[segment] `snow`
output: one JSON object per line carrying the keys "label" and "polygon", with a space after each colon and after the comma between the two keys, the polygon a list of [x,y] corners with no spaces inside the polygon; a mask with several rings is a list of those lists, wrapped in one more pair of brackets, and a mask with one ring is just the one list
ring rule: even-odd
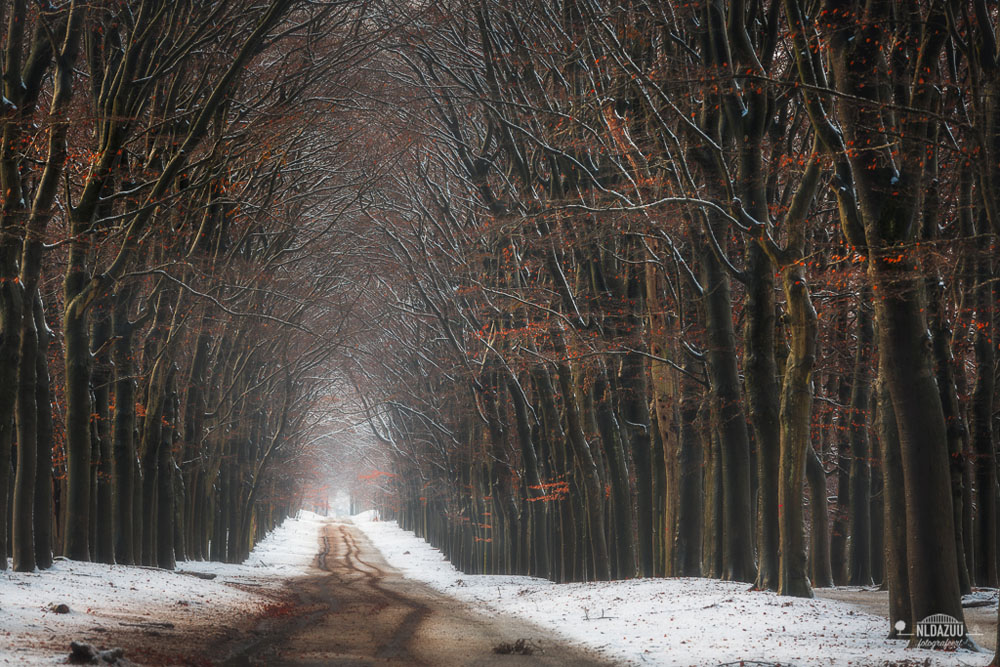
{"label": "snow", "polygon": [[[51,569],[29,573],[0,572],[0,664],[45,665],[65,663],[70,641],[126,626],[155,628],[167,622],[175,627],[228,621],[262,609],[273,600],[264,594],[268,587],[275,588],[286,578],[306,574],[318,550],[318,531],[326,518],[307,512],[287,520],[260,542],[242,565],[187,561],[179,563],[176,572],[156,568],[102,564],[58,559]],[[67,604],[70,613],[55,613],[53,606]],[[216,574],[210,581],[184,573]]]}
{"label": "snow", "polygon": [[556,584],[536,577],[465,575],[455,569],[440,552],[410,532],[401,530],[394,521],[378,521],[371,512],[352,518],[392,566],[408,576],[471,605],[520,617],[566,640],[588,646],[618,663],[633,665],[709,665],[743,660],[808,666],[885,665],[888,660],[945,666],[987,665],[991,657],[989,653],[944,652],[905,648],[905,642],[885,640],[888,621],[835,600],[783,598],[769,592],[752,591],[747,584],[698,578],[643,579],[599,583]]}
{"label": "snow", "polygon": [[262,576],[269,577],[282,577],[299,576],[305,574],[318,553],[319,533],[321,527],[328,518],[306,511],[300,511],[296,517],[288,519],[260,542],[256,546],[244,563],[238,565],[203,561],[188,561],[177,564],[180,572],[188,571],[216,574],[220,576],[253,578]]}

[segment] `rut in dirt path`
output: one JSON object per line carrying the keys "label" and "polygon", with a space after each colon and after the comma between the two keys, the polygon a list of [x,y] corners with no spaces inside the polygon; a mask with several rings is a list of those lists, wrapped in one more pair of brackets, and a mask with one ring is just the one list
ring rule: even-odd
{"label": "rut in dirt path", "polygon": [[[387,575],[384,571],[363,559],[355,537],[344,523],[326,527],[321,538],[323,546],[318,559],[319,568],[328,572],[346,586],[363,586],[370,602],[376,604],[377,613],[392,617],[389,623],[397,626],[378,648],[374,656],[379,659],[407,661],[411,664],[418,664],[419,660],[409,653],[408,647],[418,626],[432,613],[427,605],[379,585]],[[397,609],[406,611],[400,620],[394,621]],[[356,581],[359,574],[364,578],[362,582]]]}
{"label": "rut in dirt path", "polygon": [[[610,664],[577,648],[569,647],[551,639],[544,630],[515,619],[478,613],[420,583],[408,580],[387,565],[365,536],[349,523],[332,521],[323,527],[316,564],[322,573],[293,582],[294,612],[284,619],[264,619],[247,638],[231,647],[223,665],[404,665],[444,667],[452,665],[601,665]],[[502,642],[513,643],[522,638],[536,651],[531,655],[497,655],[492,649]]]}

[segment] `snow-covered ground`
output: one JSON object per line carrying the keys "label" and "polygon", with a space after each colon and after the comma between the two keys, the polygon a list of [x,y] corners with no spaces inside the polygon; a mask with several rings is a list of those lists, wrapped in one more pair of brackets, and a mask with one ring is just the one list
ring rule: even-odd
{"label": "snow-covered ground", "polygon": [[965,651],[951,653],[905,648],[905,642],[885,640],[887,621],[835,600],[783,598],[768,592],[750,591],[747,584],[696,578],[648,579],[582,584],[556,584],[534,577],[465,575],[454,569],[437,550],[393,522],[374,521],[371,512],[354,517],[354,522],[372,541],[391,565],[409,576],[476,607],[519,616],[570,641],[579,642],[624,665],[705,666],[744,660],[807,666],[926,665],[955,667],[987,665],[992,655]]}
{"label": "snow-covered ground", "polygon": [[[0,572],[0,664],[29,665],[61,663],[69,652],[69,640],[83,640],[97,644],[102,634],[124,627],[146,629],[154,638],[159,630],[164,637],[189,626],[195,628],[209,620],[221,626],[265,609],[275,599],[265,594],[268,587],[277,588],[284,578],[305,574],[318,551],[318,530],[326,518],[302,511],[297,517],[287,520],[259,543],[245,563],[238,565],[189,561],[178,563],[177,572],[153,568],[88,563],[59,559],[49,571],[29,573]],[[216,575],[208,581],[189,573]],[[58,605],[66,605],[69,613],[56,613]]]}

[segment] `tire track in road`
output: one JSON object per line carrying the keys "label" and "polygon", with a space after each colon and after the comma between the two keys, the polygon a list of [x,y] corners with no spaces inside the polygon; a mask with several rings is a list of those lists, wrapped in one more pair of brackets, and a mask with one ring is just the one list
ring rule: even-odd
{"label": "tire track in road", "polygon": [[249,635],[233,642],[221,664],[233,666],[280,664],[398,664],[419,666],[429,664],[411,653],[409,647],[420,624],[430,613],[429,607],[381,585],[387,572],[363,558],[357,539],[348,525],[341,523],[328,523],[322,529],[315,565],[323,574],[296,581],[293,585],[296,609],[302,612],[286,619],[261,619]]}
{"label": "tire track in road", "polygon": [[[245,635],[220,648],[224,657],[214,663],[228,665],[338,665],[345,666],[404,665],[418,667],[462,665],[573,665],[585,666],[605,664],[591,656],[548,639],[543,631],[519,621],[495,615],[487,617],[402,576],[386,565],[372,545],[349,523],[329,521],[321,531],[315,563],[317,575],[291,580],[288,585],[293,599],[292,613],[282,618],[263,618]],[[494,655],[491,649],[501,641],[513,641],[525,636],[546,649],[534,655]]]}
{"label": "tire track in road", "polygon": [[[375,657],[384,660],[398,660],[414,665],[426,664],[410,653],[409,646],[417,629],[430,612],[427,605],[414,601],[407,597],[385,587],[381,583],[386,576],[385,571],[361,558],[361,552],[356,539],[347,525],[341,523],[334,526],[330,525],[324,526],[324,541],[328,544],[332,541],[343,548],[344,553],[331,564],[324,558],[321,568],[334,574],[343,574],[337,571],[345,567],[352,574],[362,575],[363,581],[354,583],[369,588],[368,596],[370,600],[377,601],[382,609],[397,607],[408,609],[384,642],[375,652]],[[336,539],[332,539],[330,535],[336,527]]]}

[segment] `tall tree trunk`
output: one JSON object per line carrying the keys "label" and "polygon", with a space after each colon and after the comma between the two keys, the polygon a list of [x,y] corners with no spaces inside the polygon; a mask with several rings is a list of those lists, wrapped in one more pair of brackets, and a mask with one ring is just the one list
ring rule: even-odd
{"label": "tall tree trunk", "polygon": [[[964,461],[963,456],[968,447],[968,436],[958,398],[951,345],[952,334],[945,310],[943,290],[945,285],[937,272],[933,271],[924,278],[929,320],[934,370],[947,433],[947,452],[949,457],[956,564],[960,590],[963,594],[971,592],[971,582],[964,550],[963,526],[965,512],[963,506]],[[938,148],[940,130],[935,128],[930,136],[928,151],[930,155],[927,168],[928,186],[923,193],[923,215],[921,223],[921,238],[931,243],[939,237],[940,215]],[[961,172],[959,187],[964,190],[964,177],[968,170],[963,168]]]}
{"label": "tall tree trunk", "polygon": [[184,477],[175,462],[174,486],[173,490],[174,502],[174,512],[172,522],[174,528],[173,539],[174,548],[173,553],[175,562],[189,559],[188,552],[186,516],[185,511],[187,491]]}
{"label": "tall tree trunk", "polygon": [[52,548],[53,542],[53,471],[52,461],[53,431],[50,381],[47,356],[48,346],[53,336],[46,324],[42,302],[36,291],[36,298],[33,307],[33,311],[39,346],[36,356],[36,397],[35,402],[38,412],[36,429],[38,448],[36,467],[36,475],[34,509],[34,536],[36,564],[39,569],[46,569],[52,566],[53,560]]}
{"label": "tall tree trunk", "polygon": [[848,427],[851,444],[850,493],[850,513],[849,520],[851,540],[849,559],[850,584],[857,586],[867,586],[872,583],[871,568],[871,542],[870,505],[871,491],[867,413],[870,403],[871,376],[869,370],[872,360],[871,349],[874,333],[869,307],[870,291],[866,289],[862,291],[856,312],[857,347],[855,354]]}
{"label": "tall tree trunk", "polygon": [[241,519],[240,513],[243,506],[240,490],[243,482],[244,460],[246,453],[246,447],[240,444],[234,444],[234,460],[231,465],[226,466],[227,478],[227,499],[223,507],[227,536],[225,562],[238,563],[242,549],[239,530]]}
{"label": "tall tree trunk", "polygon": [[[11,515],[9,502],[11,481],[12,449],[14,441],[15,422],[14,417],[17,395],[17,378],[20,319],[22,297],[19,284],[15,283],[16,271],[5,271],[6,261],[3,254],[10,252],[10,234],[4,234],[4,238],[0,240],[0,327],[0,366],[8,376],[0,379],[0,570],[6,570],[9,550],[8,534],[10,527],[8,522]],[[16,266],[16,260],[11,260],[11,266]]]}
{"label": "tall tree trunk", "polygon": [[29,110],[22,108],[25,94],[21,72],[27,10],[26,1],[19,0],[10,4],[3,62],[3,97],[11,103],[4,113],[2,139],[0,143],[0,276],[0,381],[0,571],[7,570],[8,562],[11,509],[10,505],[12,450],[15,439],[15,418],[18,378],[18,359],[24,295],[18,273],[18,260],[21,253],[21,227],[26,209],[20,165],[23,152],[23,125],[31,120]]}
{"label": "tall tree trunk", "polygon": [[[887,590],[888,586],[885,573],[886,555],[885,495],[886,493],[883,476],[883,460],[879,430],[879,419],[877,380],[870,391],[869,407],[871,435],[869,442],[871,449],[871,486],[870,519],[872,543],[871,554],[872,575],[874,582],[882,590]],[[873,354],[873,364],[875,359]]]}
{"label": "tall tree trunk", "polygon": [[83,305],[72,302],[86,277],[82,272],[83,249],[70,249],[71,257],[66,282],[66,302],[72,304],[64,311],[63,326],[64,337],[67,469],[67,493],[65,501],[64,554],[71,559],[89,561],[90,557],[89,533],[91,502],[91,437],[90,422],[91,408],[90,383],[90,345],[87,322],[87,312]]}
{"label": "tall tree trunk", "polygon": [[780,438],[779,419],[780,405],[777,367],[774,352],[775,310],[773,269],[771,263],[758,243],[750,243],[747,252],[747,265],[748,283],[745,310],[747,314],[744,335],[744,370],[746,377],[748,416],[753,429],[757,455],[757,533],[758,573],[756,586],[761,589],[777,590],[779,586],[779,462]]}
{"label": "tall tree trunk", "polygon": [[[653,491],[651,426],[647,399],[648,391],[644,360],[638,353],[629,352],[624,358],[622,368],[622,389],[625,393],[624,402],[624,413],[631,446],[632,459],[635,467],[637,491],[636,497],[640,572],[642,576],[653,577],[654,560],[653,537],[654,533],[653,516]],[[628,576],[632,566],[628,562],[624,575]],[[618,526],[618,531],[625,530],[622,526]]]}
{"label": "tall tree trunk", "polygon": [[[852,105],[844,110],[844,137],[855,146],[873,146],[871,151],[844,151],[850,162],[868,257],[868,278],[875,294],[875,320],[882,367],[896,417],[905,496],[906,552],[911,616],[916,621],[941,612],[963,621],[957,563],[951,480],[945,418],[927,339],[926,296],[911,245],[916,237],[922,209],[927,147],[938,121],[930,111],[940,97],[936,85],[940,56],[949,34],[944,30],[926,30],[914,36],[917,57],[908,62],[894,61],[891,79],[884,69],[872,66],[881,56],[882,45],[892,38],[891,30],[910,29],[888,5],[874,6],[860,23],[850,10],[826,18],[822,28],[828,33],[834,79],[840,92],[872,102]],[[887,87],[905,91],[906,113],[891,117],[883,115],[877,94]],[[946,23],[944,5],[932,5],[924,18],[930,26]],[[923,12],[914,2],[908,2],[902,11]],[[887,131],[900,138],[897,145],[889,142]]]}
{"label": "tall tree trunk", "polygon": [[95,311],[92,333],[92,344],[95,350],[93,380],[93,403],[97,452],[98,451],[96,512],[97,538],[94,548],[96,562],[115,563],[114,553],[113,484],[112,430],[110,406],[112,371],[107,351],[103,349],[110,340],[112,329],[111,316],[106,299]]}
{"label": "tall tree trunk", "polygon": [[756,569],[753,557],[752,520],[751,514],[749,437],[742,401],[742,395],[737,364],[729,281],[724,268],[708,246],[708,241],[702,237],[700,254],[701,282],[704,292],[706,329],[707,357],[712,393],[720,440],[722,489],[723,579],[750,582],[756,578]]}
{"label": "tall tree trunk", "polygon": [[[38,448],[37,429],[38,408],[36,403],[37,395],[37,368],[38,338],[33,315],[27,307],[21,318],[17,391],[17,434],[18,438],[17,459],[17,472],[14,485],[12,538],[13,556],[12,563],[14,571],[31,572],[36,568],[33,511],[35,492],[37,452]],[[35,297],[34,290],[26,297],[32,301]]]}
{"label": "tall tree trunk", "polygon": [[225,560],[226,549],[225,545],[226,537],[223,516],[224,492],[224,479],[221,471],[217,471],[214,482],[210,486],[209,493],[211,501],[209,506],[213,516],[211,527],[212,533],[210,541],[209,558],[213,561],[221,562]]}
{"label": "tall tree trunk", "polygon": [[[133,492],[131,502],[133,553],[134,563],[142,563],[142,547],[146,528],[144,527],[145,518],[143,514],[143,492],[144,486],[142,476],[143,472],[140,458],[137,454],[132,462],[133,470],[132,474],[133,484]],[[132,439],[137,442],[139,438],[137,430]]]}
{"label": "tall tree trunk", "polygon": [[[668,503],[667,499],[666,464],[667,456],[665,452],[663,439],[656,419],[652,418],[650,428],[652,440],[651,461],[653,480],[653,504],[654,577],[672,576],[674,571],[673,532],[673,519],[668,520],[667,513]],[[651,404],[646,407],[650,415],[655,415],[655,407]]]}
{"label": "tall tree trunk", "polygon": [[817,588],[825,588],[834,586],[830,553],[830,539],[826,472],[821,460],[815,450],[810,446],[806,455],[806,477],[810,492],[811,531],[810,536],[810,558],[812,585]]}
{"label": "tall tree trunk", "polygon": [[[674,370],[665,362],[658,359],[671,359],[675,348],[671,343],[677,334],[675,326],[678,316],[665,306],[662,296],[664,288],[658,271],[663,269],[649,262],[646,266],[646,300],[649,322],[649,344],[652,357],[649,368],[652,414],[655,418],[655,432],[659,437],[661,456],[653,460],[659,482],[658,493],[662,494],[662,515],[659,527],[662,542],[663,572],[658,576],[674,576],[678,557],[679,535],[675,532],[683,525],[678,522],[679,505],[684,501],[683,492],[675,486],[678,480],[678,459],[680,447],[680,432],[678,416],[677,383]],[[700,513],[694,521],[698,522],[697,567],[700,571],[701,532]],[[687,557],[691,554],[685,553],[685,564],[690,567]],[[699,492],[698,503],[702,499]]]}
{"label": "tall tree trunk", "polygon": [[187,381],[187,393],[183,415],[183,432],[182,457],[184,469],[184,483],[186,491],[186,501],[183,508],[189,558],[199,560],[206,558],[204,546],[198,536],[203,533],[199,528],[204,517],[200,515],[201,494],[201,478],[207,465],[208,449],[203,431],[207,411],[206,382],[212,338],[210,331],[210,318],[207,310],[202,319],[194,356]]}
{"label": "tall tree trunk", "polygon": [[38,442],[37,367],[39,337],[34,310],[41,275],[44,235],[55,205],[55,197],[67,154],[66,137],[69,120],[66,115],[72,94],[73,69],[82,9],[71,8],[65,28],[66,32],[57,61],[49,119],[50,127],[47,159],[25,227],[17,289],[21,289],[22,304],[17,313],[19,321],[10,320],[10,325],[18,328],[20,341],[18,375],[18,473],[15,482],[14,509],[14,568],[25,572],[35,568],[34,522],[33,513],[34,509]]}
{"label": "tall tree trunk", "polygon": [[174,367],[171,363],[165,377],[162,391],[163,405],[160,413],[163,425],[158,431],[159,442],[156,451],[157,458],[156,471],[156,558],[155,562],[158,567],[171,570],[175,568],[174,537],[175,502],[174,489],[174,477],[176,473],[172,452],[177,400],[173,390]]}
{"label": "tall tree trunk", "polygon": [[701,439],[698,432],[697,422],[701,400],[701,389],[695,378],[695,363],[688,356],[683,366],[684,373],[679,382],[680,399],[678,409],[680,420],[678,439],[677,472],[678,499],[677,504],[675,549],[676,576],[702,576],[702,529],[704,524],[703,487],[703,451]]}
{"label": "tall tree trunk", "polygon": [[964,594],[971,593],[971,581],[964,550],[963,532],[965,508],[963,504],[965,468],[964,454],[968,448],[969,440],[956,387],[953,358],[950,347],[952,337],[950,327],[946,321],[940,294],[933,294],[944,286],[935,280],[935,285],[928,285],[931,317],[930,325],[937,385],[942,406],[945,416],[950,473],[955,546],[957,557],[956,567],[958,575],[960,591]]}
{"label": "tall tree trunk", "polygon": [[[639,351],[628,351],[623,359],[621,369],[621,384],[623,417],[626,423],[636,477],[636,495],[640,574],[645,577],[653,577],[654,561],[653,538],[654,534],[653,515],[654,498],[653,493],[651,421],[648,407],[649,393],[644,357]],[[641,316],[645,309],[642,275],[632,267],[626,267],[627,281],[625,295],[625,304],[631,304],[627,311],[625,332],[619,333],[638,337],[627,342],[629,348],[640,350],[645,347],[644,322]],[[630,237],[626,242],[630,248],[630,255],[637,261],[641,260],[641,250],[637,239]],[[621,526],[617,526],[618,531],[626,530]]]}
{"label": "tall tree trunk", "polygon": [[[543,469],[547,471],[545,477],[549,484],[555,484],[556,476],[564,474],[566,469],[565,445],[566,439],[555,404],[554,391],[548,369],[539,366],[532,373],[533,380],[541,410],[541,435],[539,439]],[[566,545],[569,539],[568,534],[573,523],[569,520],[572,512],[570,504],[562,497],[553,506],[551,528],[552,561],[550,567],[555,581],[562,582],[567,580]]]}
{"label": "tall tree trunk", "polygon": [[974,290],[977,326],[973,341],[976,369],[970,408],[970,437],[975,458],[976,516],[975,547],[976,583],[981,586],[996,587],[998,580],[997,522],[1000,518],[997,511],[997,470],[996,447],[993,428],[993,417],[995,406],[995,340],[991,340],[994,324],[996,299],[991,288],[991,257],[984,252],[976,264],[976,286]]}
{"label": "tall tree trunk", "polygon": [[723,571],[724,531],[723,522],[723,478],[721,472],[721,439],[716,430],[710,424],[716,420],[703,419],[702,437],[707,451],[711,451],[710,462],[706,467],[706,488],[712,489],[706,506],[705,540],[704,557],[707,563],[704,565],[705,575],[714,578],[721,578]]}
{"label": "tall tree trunk", "polygon": [[604,447],[612,494],[612,509],[615,531],[616,578],[630,578],[636,575],[636,555],[632,528],[633,522],[632,499],[629,481],[629,474],[618,421],[613,409],[613,399],[606,364],[600,364],[597,370],[592,390],[597,429]]}
{"label": "tall tree trunk", "polygon": [[[983,159],[980,163],[984,169],[983,181],[988,186],[982,189],[984,196],[990,199],[986,206],[990,214],[988,218],[991,223],[994,247],[1000,237],[1000,192],[996,186],[1000,181],[1000,167],[996,159],[1000,154],[1000,78],[996,77],[1000,64],[1000,60],[994,58],[989,69],[991,76],[983,98],[986,122],[986,136],[992,159]],[[992,342],[1000,341],[1000,319],[996,315],[996,309],[1000,302],[1000,290],[994,289],[994,313],[992,327]],[[1000,428],[1000,407],[996,403],[1000,392],[996,392],[997,375],[994,375],[991,385],[993,389],[994,400],[992,410],[996,420],[993,426],[993,438]],[[997,650],[990,664],[995,667],[1000,664],[1000,623],[997,624]],[[982,32],[995,42],[996,36],[988,21],[980,21]],[[996,441],[993,442],[994,461],[996,457]],[[1000,569],[1000,563],[996,567]]]}
{"label": "tall tree trunk", "polygon": [[807,571],[802,500],[807,451],[810,447],[812,395],[812,371],[815,361],[817,318],[809,293],[802,263],[797,262],[783,270],[783,285],[789,317],[790,350],[785,367],[780,415],[781,419],[779,505],[779,525],[781,549],[779,565],[780,578],[778,591],[780,595],[812,597]]}
{"label": "tall tree trunk", "polygon": [[907,524],[899,518],[905,516],[905,495],[903,485],[903,473],[900,457],[898,431],[895,413],[888,390],[888,384],[883,371],[886,360],[880,349],[878,378],[876,386],[878,397],[878,427],[884,485],[885,537],[885,576],[889,594],[889,615],[890,625],[889,638],[898,637],[900,626],[904,634],[913,633],[915,620],[910,604],[907,568]]}
{"label": "tall tree trunk", "polygon": [[[835,585],[844,585],[848,583],[848,564],[847,541],[849,529],[850,501],[850,475],[852,456],[849,434],[849,425],[850,415],[849,410],[842,407],[849,405],[851,384],[845,373],[836,382],[837,390],[836,427],[834,440],[836,444],[836,451],[835,455],[837,479],[837,493],[833,519],[831,546],[831,559]],[[847,325],[845,316],[841,320],[846,330]]]}
{"label": "tall tree trunk", "polygon": [[507,386],[513,405],[525,479],[526,498],[528,507],[528,530],[529,574],[544,578],[550,578],[551,574],[547,560],[548,544],[546,529],[546,503],[542,499],[545,495],[528,415],[528,403],[522,387],[513,374],[508,377]]}
{"label": "tall tree trunk", "polygon": [[898,428],[905,494],[908,578],[912,617],[918,620],[941,612],[963,621],[958,573],[949,459],[946,446],[947,436],[941,403],[924,337],[927,328],[919,296],[919,285],[911,278],[895,275],[890,278],[873,269],[879,294],[876,304],[880,348],[885,350],[885,373]]}
{"label": "tall tree trunk", "polygon": [[586,508],[586,519],[590,528],[590,537],[595,555],[595,575],[598,580],[610,580],[610,562],[605,535],[603,508],[604,489],[598,474],[597,468],[584,432],[578,406],[575,400],[571,372],[567,359],[567,350],[562,339],[563,331],[553,331],[553,337],[556,347],[556,353],[561,360],[556,365],[557,375],[567,417],[568,439],[575,461],[581,472]]}
{"label": "tall tree trunk", "polygon": [[115,536],[115,558],[118,563],[130,565],[137,561],[137,538],[133,530],[134,521],[133,510],[136,486],[135,469],[136,465],[135,436],[135,388],[132,339],[133,327],[128,315],[133,291],[126,286],[112,297],[112,329],[115,338],[112,349],[112,359],[114,366],[114,394],[115,408],[113,428],[113,479],[112,518]]}

